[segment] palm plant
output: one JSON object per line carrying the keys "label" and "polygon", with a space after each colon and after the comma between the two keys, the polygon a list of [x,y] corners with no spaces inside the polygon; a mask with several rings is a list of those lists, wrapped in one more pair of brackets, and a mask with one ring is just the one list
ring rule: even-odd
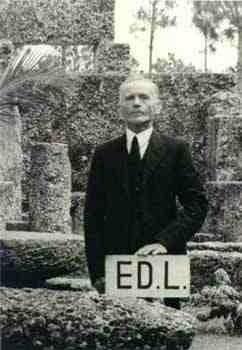
{"label": "palm plant", "polygon": [[[11,60],[2,75],[0,82],[0,118],[2,119],[14,112],[14,108],[11,106],[22,105],[34,108],[39,108],[44,104],[48,104],[52,97],[52,102],[55,97],[51,90],[58,93],[69,92],[73,88],[73,83],[71,75],[66,73],[64,69],[60,67],[58,61],[53,56],[47,55],[43,51],[30,48],[25,48],[20,51],[20,53]],[[48,99],[46,92],[48,86],[49,90]]]}

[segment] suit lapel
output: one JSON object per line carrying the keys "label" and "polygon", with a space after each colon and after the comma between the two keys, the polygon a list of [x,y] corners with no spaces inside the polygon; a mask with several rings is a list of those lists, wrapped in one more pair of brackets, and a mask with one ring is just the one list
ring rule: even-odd
{"label": "suit lapel", "polygon": [[129,186],[127,158],[128,152],[127,154],[126,141],[126,136],[124,133],[124,135],[120,137],[118,146],[117,153],[115,153],[115,157],[114,161],[117,165],[117,174],[118,180],[121,184],[121,186],[128,197],[129,195]]}
{"label": "suit lapel", "polygon": [[165,160],[166,153],[167,147],[166,148],[166,143],[163,137],[157,133],[158,132],[153,131],[149,144],[143,159],[144,161],[143,186],[144,185],[145,185],[147,181],[157,166],[162,160],[164,165],[165,164],[164,160]]}
{"label": "suit lapel", "polygon": [[[144,186],[147,182],[147,181],[154,171],[158,164],[162,162],[164,167],[166,166],[167,148],[167,144],[164,136],[160,135],[155,131],[153,131],[149,144],[143,159],[144,162],[143,183]],[[116,150],[113,155],[114,156],[113,161],[115,165],[117,179],[127,196],[130,197],[129,189],[128,168],[127,162],[128,156],[126,145],[126,136],[124,133],[119,139]]]}

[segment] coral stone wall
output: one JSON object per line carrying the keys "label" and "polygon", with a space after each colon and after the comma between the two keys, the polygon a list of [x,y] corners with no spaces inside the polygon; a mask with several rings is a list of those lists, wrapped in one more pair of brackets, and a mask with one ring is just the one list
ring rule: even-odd
{"label": "coral stone wall", "polygon": [[13,182],[5,182],[0,181],[0,199],[1,197],[0,206],[0,233],[4,234],[6,226],[6,222],[10,219],[13,218],[11,216],[12,208],[14,207],[14,203],[15,195],[14,197],[15,191],[15,187]]}
{"label": "coral stone wall", "polygon": [[208,135],[207,142],[208,176],[207,190],[209,201],[209,211],[204,228],[205,232],[211,232],[219,239],[226,241],[235,241],[240,242],[242,239],[242,138],[241,134],[242,130],[242,102],[237,93],[230,91],[224,92],[220,92],[212,96],[208,103]]}
{"label": "coral stone wall", "polygon": [[0,119],[0,181],[12,182],[13,186],[13,192],[12,194],[13,198],[12,207],[8,219],[11,220],[19,220],[21,217],[22,198],[21,185],[21,179],[23,164],[23,159],[21,145],[21,119],[17,109],[12,110],[7,117],[7,115]]}
{"label": "coral stone wall", "polygon": [[32,231],[47,232],[61,232],[67,234],[71,233],[70,211],[71,203],[71,168],[69,160],[67,147],[65,144],[49,143],[37,143],[32,146],[31,163],[31,178],[30,209],[30,213],[29,217],[30,221],[30,228]]}
{"label": "coral stone wall", "polygon": [[211,144],[209,151],[209,161],[210,179],[220,181],[241,181],[242,179],[242,115],[234,117],[227,115],[226,117],[222,116],[216,116],[210,119],[208,124],[209,136]]}
{"label": "coral stone wall", "polygon": [[[79,75],[75,82],[75,93],[65,103],[61,102],[57,104],[55,109],[44,109],[40,111],[22,111],[23,121],[23,143],[25,162],[25,173],[29,174],[29,141],[50,142],[64,142],[68,144],[70,157],[72,165],[72,191],[85,191],[87,175],[90,159],[95,146],[119,135],[123,130],[123,125],[118,113],[119,87],[126,75],[108,72],[104,74]],[[201,178],[205,180],[207,176],[207,117],[206,101],[215,92],[228,89],[234,85],[232,77],[228,75],[218,75],[177,76],[158,76],[154,79],[159,85],[161,96],[161,110],[156,123],[159,130],[174,136],[182,137],[190,142],[195,164],[199,171]],[[28,188],[28,175],[24,181],[24,194]],[[123,55],[128,55],[124,46]]]}
{"label": "coral stone wall", "polygon": [[205,232],[211,232],[218,240],[227,241],[242,242],[242,182],[211,181],[206,184],[209,206],[209,210],[206,221],[204,227]]}
{"label": "coral stone wall", "polygon": [[214,181],[242,181],[242,102],[237,94],[231,91],[220,91],[212,96],[208,101],[207,112],[209,117],[208,122],[208,158],[209,180]]}

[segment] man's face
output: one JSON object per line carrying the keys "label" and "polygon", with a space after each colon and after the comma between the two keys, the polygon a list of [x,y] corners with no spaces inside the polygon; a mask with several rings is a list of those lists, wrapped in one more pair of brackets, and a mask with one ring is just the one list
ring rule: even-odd
{"label": "man's face", "polygon": [[121,89],[120,96],[120,109],[121,117],[125,120],[128,125],[132,125],[136,126],[144,124],[152,124],[155,116],[158,104],[158,95],[155,87],[153,83],[147,80],[137,80],[129,82]]}

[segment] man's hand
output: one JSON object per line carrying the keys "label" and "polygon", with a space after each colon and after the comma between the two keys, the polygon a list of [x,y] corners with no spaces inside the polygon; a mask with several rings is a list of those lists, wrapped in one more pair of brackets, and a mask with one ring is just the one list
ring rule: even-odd
{"label": "man's hand", "polygon": [[165,254],[167,253],[167,249],[162,245],[158,243],[156,243],[152,244],[146,245],[135,252],[135,255],[140,255],[144,256],[149,255],[156,255]]}
{"label": "man's hand", "polygon": [[105,292],[105,279],[106,278],[102,277],[100,278],[99,278],[95,281],[93,285],[96,290],[97,290],[99,294],[104,294]]}

